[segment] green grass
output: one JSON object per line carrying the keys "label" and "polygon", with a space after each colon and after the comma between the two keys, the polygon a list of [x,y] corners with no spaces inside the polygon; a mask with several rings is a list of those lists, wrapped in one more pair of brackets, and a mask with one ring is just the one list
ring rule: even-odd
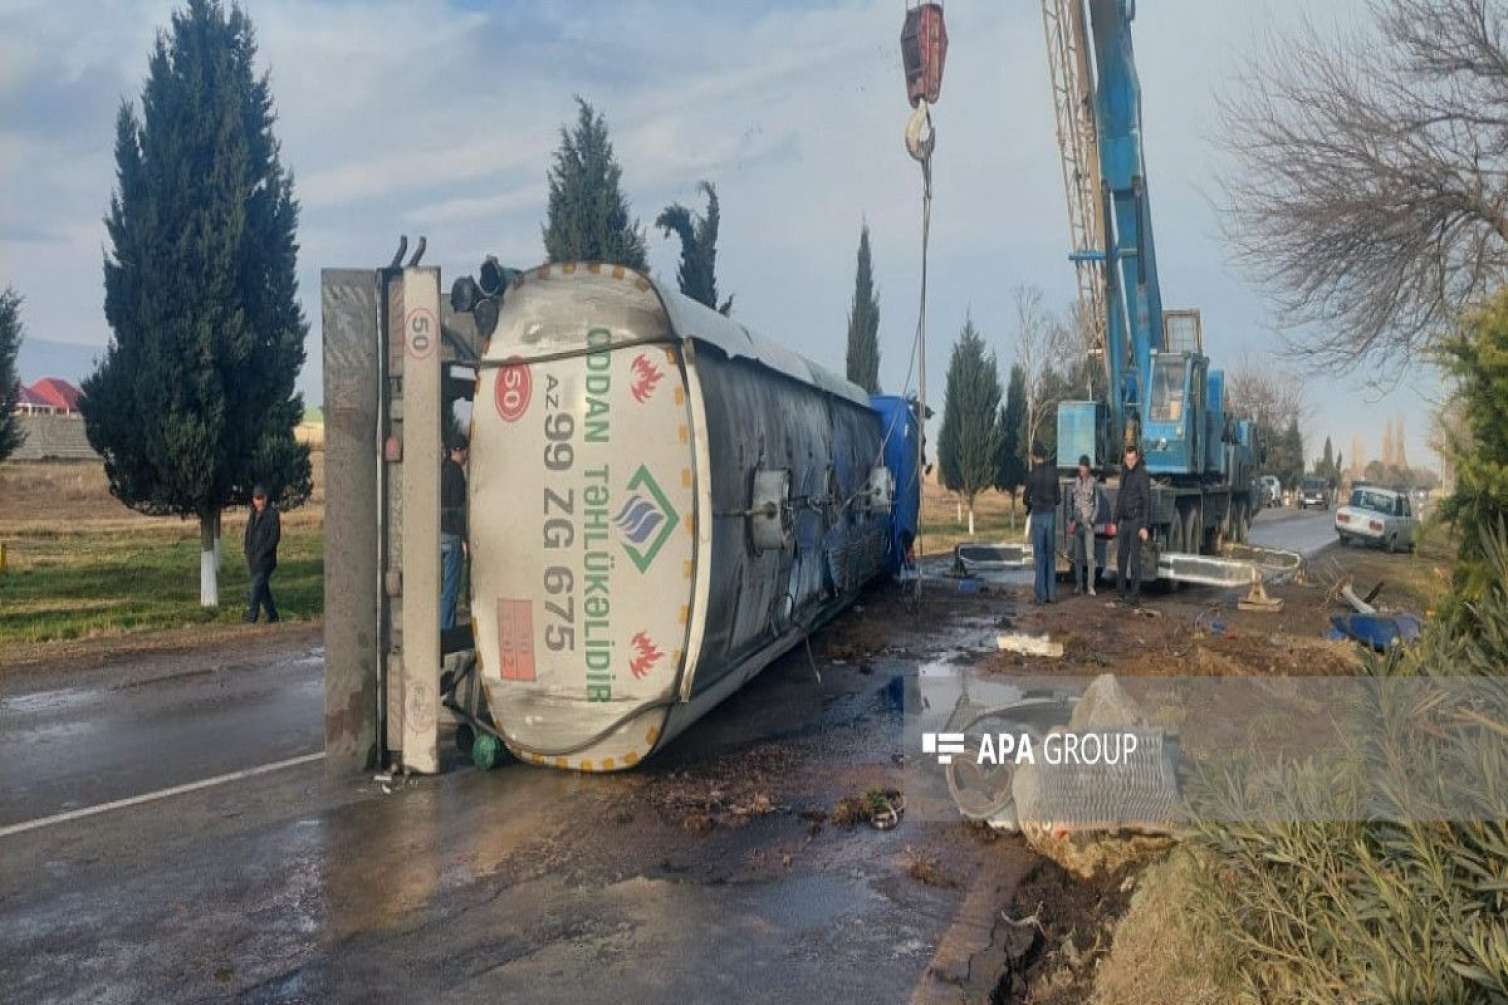
{"label": "green grass", "polygon": [[[210,611],[199,606],[199,538],[196,524],[186,523],[181,528],[157,526],[131,531],[80,530],[33,533],[8,538],[9,570],[0,575],[0,644],[44,642],[239,621],[246,605],[248,574],[240,553],[239,526],[222,539],[223,561],[219,579],[220,608]],[[285,525],[272,590],[282,618],[302,620],[320,617],[323,607],[323,544],[321,527]]]}
{"label": "green grass", "polygon": [[925,553],[932,554],[951,551],[954,545],[961,542],[974,541],[985,543],[997,543],[1023,540],[1024,516],[1017,513],[1013,528],[1008,514],[1002,512],[998,513],[982,514],[976,511],[975,532],[972,539],[968,533],[966,514],[964,522],[960,523],[951,511],[943,515],[928,513],[920,526],[922,548]]}

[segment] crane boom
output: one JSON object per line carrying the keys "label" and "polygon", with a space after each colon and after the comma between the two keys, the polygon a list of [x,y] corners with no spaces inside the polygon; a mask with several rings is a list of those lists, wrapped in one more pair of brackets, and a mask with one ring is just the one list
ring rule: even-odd
{"label": "crane boom", "polygon": [[[1141,92],[1130,28],[1135,15],[1135,0],[1087,0],[1096,67],[1095,110],[1100,148],[1100,163],[1111,225],[1107,230],[1107,277],[1109,281],[1107,331],[1113,379],[1111,409],[1123,436],[1131,420],[1139,422],[1148,397],[1151,354],[1161,348],[1163,315],[1142,140]],[[1113,371],[1124,356],[1124,348],[1129,348],[1129,367],[1119,376]]]}
{"label": "crane boom", "polygon": [[1105,293],[1103,199],[1101,192],[1099,158],[1094,115],[1094,83],[1082,0],[1042,0],[1042,12],[1047,45],[1051,89],[1067,205],[1070,240],[1078,287],[1077,301],[1085,323],[1096,333],[1096,349],[1103,355],[1106,320]]}
{"label": "crane boom", "polygon": [[1073,469],[1084,456],[1103,470],[1113,470],[1123,454],[1119,447],[1135,445],[1154,485],[1147,523],[1148,547],[1176,554],[1209,554],[1227,540],[1243,541],[1254,508],[1253,466],[1259,450],[1253,423],[1226,413],[1224,376],[1204,354],[1201,317],[1197,310],[1163,310],[1143,142],[1142,96],[1132,39],[1135,0],[1040,0],[1070,229],[1070,260],[1074,262],[1081,306],[1098,325],[1106,377],[1103,401],[1094,387],[1089,400],[1060,402],[1057,411],[1057,459],[1060,470]]}

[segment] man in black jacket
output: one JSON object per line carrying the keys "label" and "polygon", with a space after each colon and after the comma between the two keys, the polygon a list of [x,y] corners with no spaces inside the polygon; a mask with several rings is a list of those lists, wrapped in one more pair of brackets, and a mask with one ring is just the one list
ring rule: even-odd
{"label": "man in black jacket", "polygon": [[1127,445],[1124,456],[1124,465],[1115,507],[1117,554],[1117,583],[1121,601],[1138,607],[1141,578],[1141,545],[1149,538],[1148,525],[1151,514],[1151,483],[1136,445]]}
{"label": "man in black jacket", "polygon": [[457,437],[450,444],[447,458],[442,462],[441,485],[441,589],[440,626],[442,630],[454,627],[467,550],[467,489],[465,472],[468,455],[468,444],[464,437]]}
{"label": "man in black jacket", "polygon": [[277,565],[277,549],[280,538],[280,518],[277,510],[270,502],[265,488],[259,484],[253,488],[252,505],[244,536],[244,550],[250,576],[250,601],[244,620],[253,624],[258,618],[261,608],[265,607],[268,623],[276,623],[279,618],[270,589],[270,577]]}
{"label": "man in black jacket", "polygon": [[1029,515],[1035,569],[1034,602],[1038,604],[1051,603],[1056,600],[1056,543],[1055,524],[1056,512],[1061,500],[1061,491],[1055,467],[1045,460],[1045,448],[1039,443],[1033,442],[1031,449],[1032,469],[1027,478],[1024,496]]}

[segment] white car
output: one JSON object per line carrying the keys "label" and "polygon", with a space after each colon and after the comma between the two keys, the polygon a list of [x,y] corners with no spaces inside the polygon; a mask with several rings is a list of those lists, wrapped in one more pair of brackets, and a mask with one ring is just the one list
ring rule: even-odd
{"label": "white car", "polygon": [[1335,527],[1342,547],[1353,542],[1378,545],[1390,551],[1413,550],[1417,523],[1413,515],[1411,502],[1407,494],[1374,486],[1353,488],[1348,504],[1336,510]]}

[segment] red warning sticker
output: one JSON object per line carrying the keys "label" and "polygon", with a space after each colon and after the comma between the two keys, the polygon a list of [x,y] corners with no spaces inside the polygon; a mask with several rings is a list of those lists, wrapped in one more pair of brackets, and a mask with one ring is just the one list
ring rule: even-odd
{"label": "red warning sticker", "polygon": [[495,386],[495,403],[499,416],[506,422],[515,422],[527,412],[532,393],[532,378],[528,364],[520,360],[516,362],[510,360],[498,370]]}
{"label": "red warning sticker", "polygon": [[536,678],[532,624],[532,601],[527,599],[500,598],[498,602],[498,620],[500,659],[499,664],[501,679],[533,682]]}

